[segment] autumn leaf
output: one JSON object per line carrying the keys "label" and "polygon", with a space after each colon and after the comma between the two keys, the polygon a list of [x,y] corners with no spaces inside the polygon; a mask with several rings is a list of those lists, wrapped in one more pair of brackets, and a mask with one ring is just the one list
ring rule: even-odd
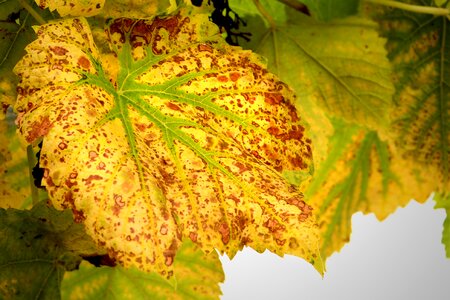
{"label": "autumn leaf", "polygon": [[380,9],[376,11],[371,11],[380,24],[382,33],[388,38],[387,49],[395,70],[395,77],[396,93],[394,98],[395,102],[395,108],[392,113],[393,124],[392,129],[394,141],[408,159],[433,173],[437,173],[436,177],[439,193],[449,193],[450,187],[450,125],[449,121],[450,113],[450,63],[449,56],[450,32],[448,28],[450,21],[445,17],[411,13],[393,9]]}
{"label": "autumn leaf", "polygon": [[44,180],[53,203],[60,208],[72,208],[78,221],[84,222],[90,235],[123,265],[168,274],[181,239],[188,237],[208,253],[215,248],[232,256],[246,244],[261,252],[268,249],[280,255],[287,253],[304,257],[322,271],[321,261],[318,255],[318,235],[311,207],[296,188],[285,181],[281,175],[284,170],[292,170],[309,174],[312,169],[311,157],[312,147],[305,131],[305,126],[292,103],[296,100],[293,92],[266,69],[255,54],[226,44],[204,14],[186,16],[179,12],[173,16],[151,20],[116,19],[111,21],[108,31],[112,54],[101,55],[95,46],[87,22],[83,19],[60,20],[37,28],[38,39],[27,47],[27,54],[15,69],[21,80],[16,108],[21,135],[31,144],[44,136],[40,167],[47,169]]}
{"label": "autumn leaf", "polygon": [[59,287],[65,270],[72,270],[77,267],[81,260],[81,255],[91,255],[98,252],[92,240],[85,233],[82,225],[73,223],[72,213],[68,210],[62,212],[46,206],[45,202],[41,202],[30,210],[0,209],[0,268],[0,299],[60,299]]}
{"label": "autumn leaf", "polygon": [[91,300],[101,299],[105,300],[114,299],[218,299],[220,292],[219,283],[223,281],[224,277],[219,258],[216,252],[205,255],[191,242],[185,241],[179,250],[174,265],[174,276],[169,280],[156,273],[146,273],[135,268],[125,269],[119,266],[113,267],[94,267],[86,262],[82,263],[79,270],[65,273],[61,288],[62,299],[76,299]]}
{"label": "autumn leaf", "polygon": [[423,170],[408,160],[404,159],[396,147],[380,139],[376,132],[342,122],[334,122],[335,131],[330,141],[330,152],[328,157],[318,168],[316,174],[305,193],[317,209],[316,214],[322,234],[322,241],[321,248],[323,257],[328,257],[334,252],[340,250],[345,243],[349,241],[351,230],[351,217],[355,212],[374,213],[379,220],[383,220],[399,207],[406,206],[412,198],[420,202],[426,201],[435,187],[433,175]]}
{"label": "autumn leaf", "polygon": [[152,17],[166,12],[169,13],[174,11],[177,7],[176,0],[154,0],[150,1],[146,0],[116,0],[114,1],[106,1],[105,5],[100,14],[100,16],[107,18],[117,18],[121,17],[134,18],[143,18]]}
{"label": "autumn leaf", "polygon": [[[366,18],[355,17],[323,23],[274,1],[258,1],[259,5],[255,6],[251,1],[231,1],[238,14],[247,21],[249,31],[256,32],[248,44],[243,39],[240,44],[268,58],[269,68],[295,89],[299,97],[299,107],[309,107],[318,104],[330,114],[357,124],[362,124],[374,129],[384,129],[388,124],[392,95],[394,91],[391,81],[391,68],[384,48],[385,40],[378,35],[376,23]],[[307,120],[314,131],[314,117]]]}
{"label": "autumn leaf", "polygon": [[[366,9],[380,23],[381,31],[388,39],[387,48],[396,73],[394,80],[396,85],[395,106],[393,113],[392,139],[397,145],[404,157],[420,168],[433,175],[436,186],[437,196],[440,207],[448,207],[450,184],[450,163],[449,159],[450,147],[450,88],[449,84],[450,72],[449,50],[450,38],[449,26],[450,21],[445,17],[411,13],[394,9],[375,8],[370,6]],[[444,241],[446,238],[447,257],[450,253],[448,241],[448,216],[444,226]],[[411,4],[419,4],[417,0]]]}
{"label": "autumn leaf", "polygon": [[[81,16],[88,17],[93,16],[99,13],[105,4],[105,0],[68,0],[70,1],[62,0],[34,0],[39,6],[40,8],[45,9],[47,8],[51,11],[57,11],[61,17],[69,16]],[[108,2],[113,2],[112,0]]]}

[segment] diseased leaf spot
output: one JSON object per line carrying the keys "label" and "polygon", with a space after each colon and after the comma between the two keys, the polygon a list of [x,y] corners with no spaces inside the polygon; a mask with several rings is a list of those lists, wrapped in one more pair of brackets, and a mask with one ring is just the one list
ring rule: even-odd
{"label": "diseased leaf spot", "polygon": [[90,68],[90,64],[91,64],[89,59],[83,56],[82,56],[78,58],[78,65],[84,69],[88,70]]}

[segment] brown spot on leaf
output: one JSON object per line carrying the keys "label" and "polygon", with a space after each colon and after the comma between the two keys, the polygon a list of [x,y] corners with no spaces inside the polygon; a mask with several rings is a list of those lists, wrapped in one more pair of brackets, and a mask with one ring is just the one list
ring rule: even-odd
{"label": "brown spot on leaf", "polygon": [[189,237],[194,243],[197,242],[198,234],[194,232],[190,232]]}
{"label": "brown spot on leaf", "polygon": [[206,51],[212,53],[213,53],[213,49],[210,45],[206,44],[199,44],[197,48],[198,48],[199,51]]}
{"label": "brown spot on leaf", "polygon": [[50,46],[50,51],[51,51],[57,55],[61,56],[65,55],[68,51],[68,50],[62,47],[58,46]]}
{"label": "brown spot on leaf", "polygon": [[88,70],[90,68],[90,64],[91,64],[89,60],[89,59],[85,58],[87,57],[82,56],[80,57],[79,57],[77,62],[80,67],[86,70]]}
{"label": "brown spot on leaf", "polygon": [[231,80],[231,81],[235,82],[240,78],[240,74],[237,72],[231,72],[229,76]]}
{"label": "brown spot on leaf", "polygon": [[170,102],[166,102],[166,106],[171,109],[176,111],[180,111],[181,109],[177,104],[173,104],[175,103],[168,101]]}
{"label": "brown spot on leaf", "polygon": [[68,145],[66,143],[62,142],[61,141],[58,145],[58,148],[62,150],[63,150],[67,149]]}
{"label": "brown spot on leaf", "polygon": [[92,181],[97,180],[102,180],[103,178],[102,176],[96,175],[91,175],[86,179],[82,179],[86,184],[87,185],[91,185],[92,183]]}
{"label": "brown spot on leaf", "polygon": [[31,128],[29,131],[29,133],[26,138],[27,142],[31,143],[37,139],[37,138],[45,136],[49,131],[53,125],[52,124],[48,116],[44,116],[41,120],[40,122],[35,121],[31,126]]}
{"label": "brown spot on leaf", "polygon": [[168,227],[167,224],[162,224],[164,225],[161,225],[160,229],[160,233],[163,235],[167,235],[168,231]]}
{"label": "brown spot on leaf", "polygon": [[227,245],[230,240],[230,229],[227,223],[220,223],[217,230],[221,234],[222,238],[222,242]]}
{"label": "brown spot on leaf", "polygon": [[223,75],[219,75],[216,77],[219,82],[226,82],[228,81],[228,77]]}
{"label": "brown spot on leaf", "polygon": [[273,93],[265,92],[264,95],[265,99],[265,103],[267,103],[273,105],[277,105],[281,103],[284,99],[284,97],[279,93]]}

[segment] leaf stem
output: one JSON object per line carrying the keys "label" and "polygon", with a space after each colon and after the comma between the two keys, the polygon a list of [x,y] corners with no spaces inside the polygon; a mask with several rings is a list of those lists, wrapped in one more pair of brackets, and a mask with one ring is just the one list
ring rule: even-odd
{"label": "leaf stem", "polygon": [[272,17],[265,9],[258,0],[253,0],[253,1],[255,5],[259,11],[269,23],[269,24],[272,29],[276,27],[276,25],[274,20]]}
{"label": "leaf stem", "polygon": [[17,0],[23,8],[25,8],[33,17],[38,23],[42,25],[48,23],[41,17],[43,16],[39,15],[37,11],[32,7],[24,0]]}
{"label": "leaf stem", "polygon": [[445,8],[442,8],[426,6],[413,5],[397,1],[385,0],[364,0],[367,2],[383,5],[401,9],[404,10],[419,13],[436,15],[441,16],[446,16],[450,15],[450,10]]}
{"label": "leaf stem", "polygon": [[39,192],[37,188],[34,184],[34,179],[32,174],[34,166],[36,163],[35,155],[33,149],[32,145],[28,145],[27,148],[28,167],[29,169],[29,180],[33,206],[39,202]]}

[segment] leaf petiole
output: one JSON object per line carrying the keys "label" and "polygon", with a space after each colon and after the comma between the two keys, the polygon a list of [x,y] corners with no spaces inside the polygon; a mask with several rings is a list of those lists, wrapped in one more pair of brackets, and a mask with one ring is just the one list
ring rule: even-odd
{"label": "leaf petiole", "polygon": [[367,2],[383,5],[401,9],[404,10],[418,13],[429,14],[440,16],[446,16],[450,15],[450,10],[446,8],[444,8],[425,6],[413,5],[397,1],[387,0],[364,0]]}
{"label": "leaf petiole", "polygon": [[42,25],[47,23],[39,13],[24,0],[18,0],[18,1],[22,7],[26,9],[33,17],[38,23]]}

